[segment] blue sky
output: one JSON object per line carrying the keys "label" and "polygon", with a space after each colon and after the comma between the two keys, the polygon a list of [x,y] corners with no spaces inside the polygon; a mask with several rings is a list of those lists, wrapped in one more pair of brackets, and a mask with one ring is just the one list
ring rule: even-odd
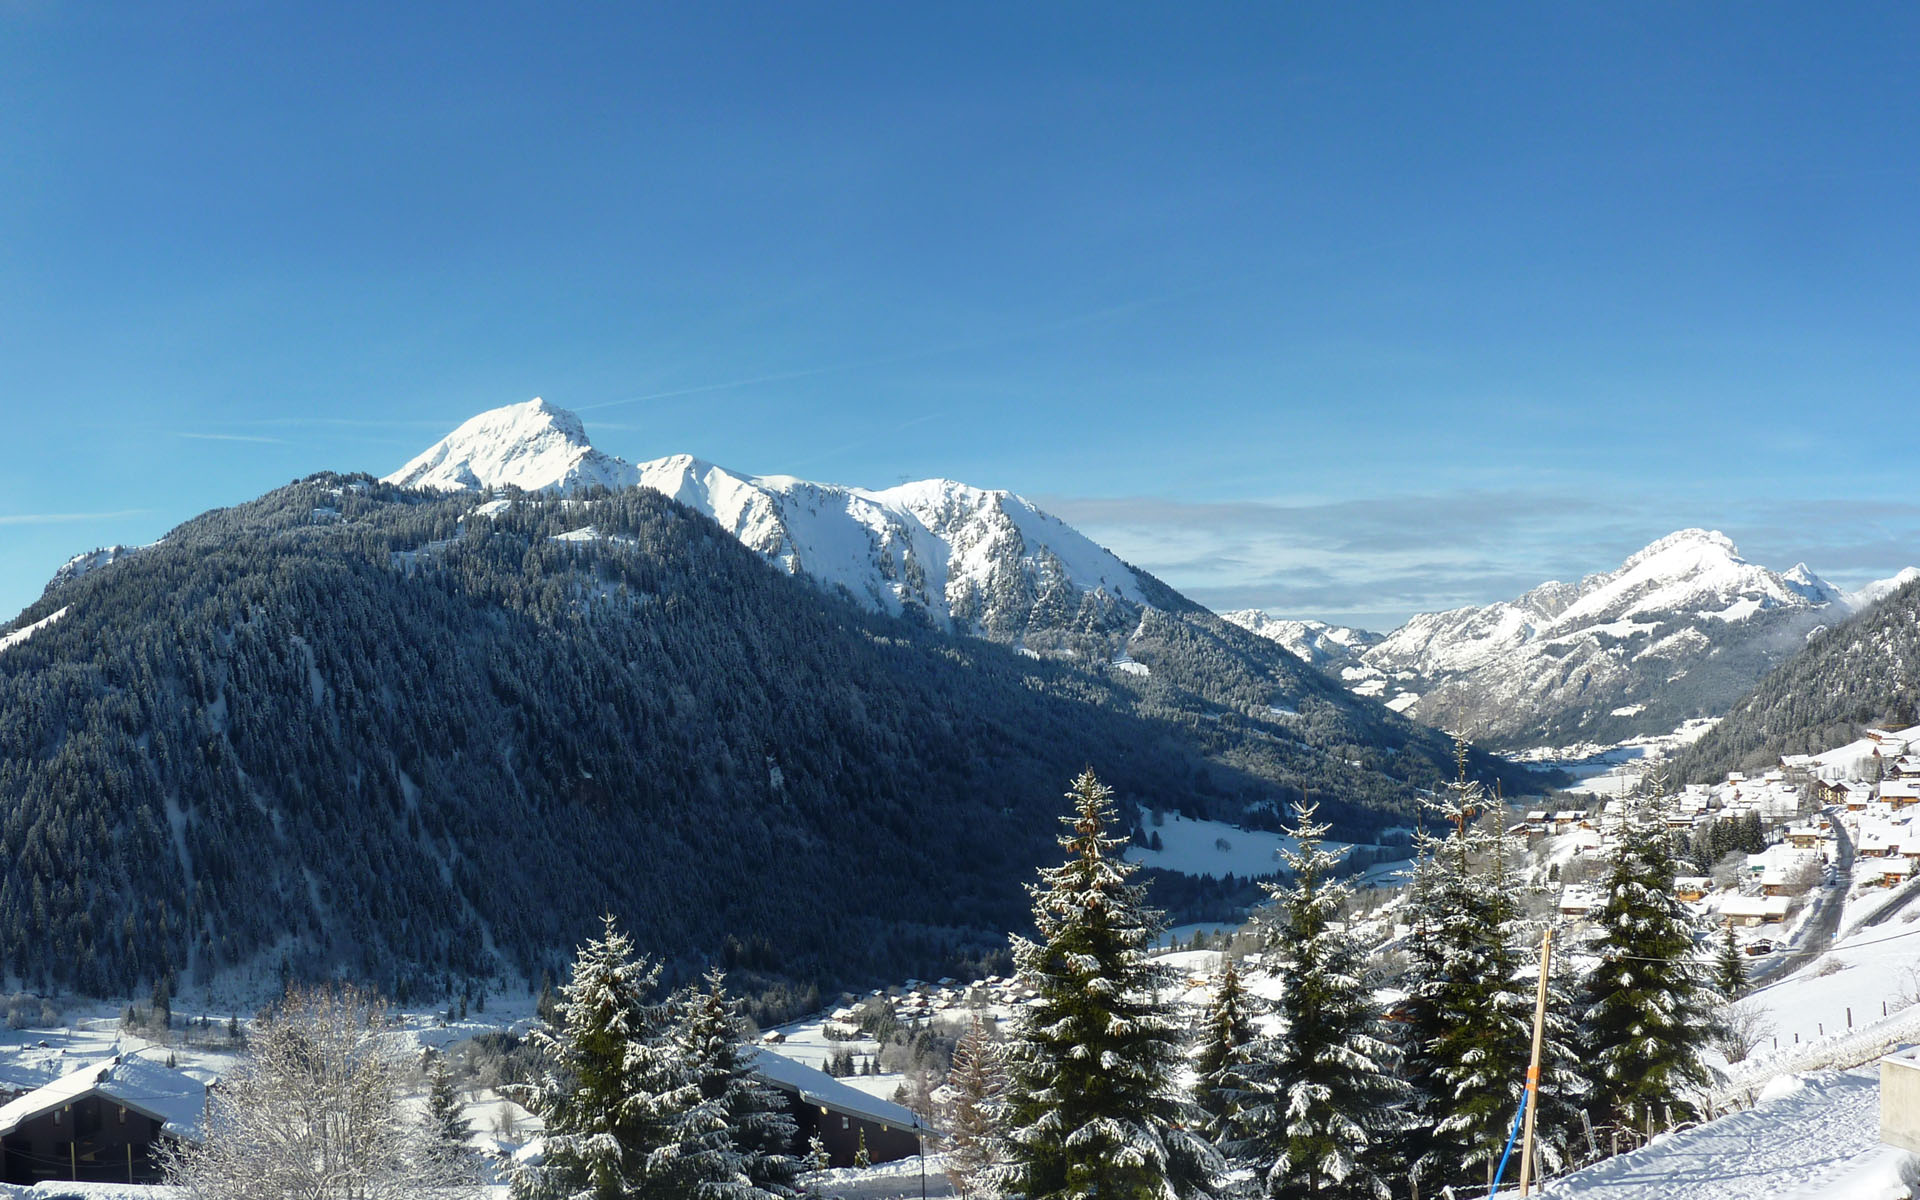
{"label": "blue sky", "polygon": [[0,3],[0,612],[17,612],[65,557],[100,544],[149,541],[183,519],[324,468],[389,471],[474,411],[539,395],[581,412],[597,445],[633,461],[685,450],[739,469],[875,485],[937,474],[1022,491],[1203,601],[1389,626],[1412,611],[1511,596],[1538,581],[1601,569],[1674,527],[1722,527],[1752,559],[1856,583],[1920,561],[1920,494],[1911,447],[1920,375],[1919,9],[1900,5],[1266,6],[708,4],[679,7]]}

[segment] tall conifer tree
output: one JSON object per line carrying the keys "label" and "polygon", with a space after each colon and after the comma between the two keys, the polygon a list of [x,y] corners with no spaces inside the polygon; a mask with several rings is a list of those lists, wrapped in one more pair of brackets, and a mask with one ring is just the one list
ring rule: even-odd
{"label": "tall conifer tree", "polygon": [[1008,1050],[1008,1163],[993,1178],[1004,1192],[1032,1200],[1146,1200],[1209,1195],[1219,1156],[1194,1130],[1199,1114],[1174,1079],[1182,1060],[1182,1022],[1164,992],[1172,986],[1171,972],[1152,963],[1147,953],[1162,925],[1162,915],[1146,906],[1145,887],[1130,881],[1138,868],[1124,861],[1110,791],[1088,770],[1076,779],[1068,795],[1075,809],[1059,842],[1068,853],[1064,865],[1042,870],[1040,885],[1029,885],[1040,940],[1012,939],[1018,973],[1037,993],[1036,1003],[1023,1012]]}
{"label": "tall conifer tree", "polygon": [[1715,985],[1728,1002],[1740,999],[1747,991],[1749,983],[1746,967],[1736,942],[1731,920],[1725,923],[1721,944],[1715,960],[1714,973]]}
{"label": "tall conifer tree", "polygon": [[1689,914],[1674,893],[1674,854],[1662,820],[1663,789],[1657,776],[1626,819],[1605,888],[1606,902],[1595,918],[1599,933],[1587,949],[1598,958],[1583,987],[1582,1051],[1595,1084],[1591,1105],[1597,1119],[1641,1132],[1695,1115],[1684,1094],[1690,1086],[1706,1083],[1709,1075],[1698,1054],[1714,1028],[1707,985],[1695,957],[1695,934]]}
{"label": "tall conifer tree", "polygon": [[1266,920],[1266,967],[1279,983],[1282,1031],[1259,1042],[1251,1069],[1253,1088],[1236,1121],[1245,1133],[1229,1152],[1253,1166],[1260,1192],[1275,1199],[1388,1197],[1392,1142],[1404,1119],[1399,1107],[1406,1089],[1396,1076],[1393,1047],[1382,1038],[1382,1014],[1373,998],[1374,978],[1363,949],[1338,921],[1351,889],[1331,877],[1340,859],[1321,847],[1328,826],[1314,822],[1311,806],[1295,809],[1297,848],[1282,853],[1291,881],[1267,887],[1277,904]]}
{"label": "tall conifer tree", "polygon": [[940,1114],[945,1130],[945,1155],[948,1175],[960,1196],[979,1195],[988,1185],[992,1170],[1002,1161],[1002,1129],[1006,1080],[1000,1048],[986,1019],[976,1014],[955,1048],[947,1085],[951,1097],[942,1104]]}
{"label": "tall conifer tree", "polygon": [[690,1195],[693,1180],[676,1150],[688,1136],[689,1114],[700,1100],[698,1087],[670,1038],[670,1006],[650,1001],[660,969],[635,953],[631,942],[608,915],[602,935],[579,950],[570,982],[560,989],[558,1029],[537,1028],[529,1038],[548,1065],[543,1077],[526,1091],[529,1107],[545,1121],[544,1161],[518,1170],[512,1181],[513,1200],[647,1200]]}
{"label": "tall conifer tree", "polygon": [[1248,1101],[1251,1082],[1249,1070],[1260,1034],[1255,1018],[1263,1010],[1259,998],[1248,992],[1231,955],[1226,955],[1216,979],[1213,996],[1201,1019],[1199,1045],[1192,1060],[1195,1074],[1194,1097],[1206,1118],[1205,1131],[1217,1147],[1228,1146],[1245,1138],[1239,1115]]}
{"label": "tall conifer tree", "polygon": [[798,1164],[789,1152],[797,1136],[796,1125],[781,1094],[751,1073],[753,1050],[746,1046],[737,1003],[726,994],[723,974],[715,969],[705,976],[706,988],[685,993],[679,1003],[684,1007],[673,1038],[699,1095],[681,1152],[696,1183],[696,1195],[714,1200],[761,1200],[792,1195]]}

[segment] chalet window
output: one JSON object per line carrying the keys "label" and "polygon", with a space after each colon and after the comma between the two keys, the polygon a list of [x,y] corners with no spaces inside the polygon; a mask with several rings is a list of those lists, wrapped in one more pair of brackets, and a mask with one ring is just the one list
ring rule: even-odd
{"label": "chalet window", "polygon": [[125,1105],[119,1106],[118,1115],[119,1123],[123,1125],[126,1123],[127,1115],[127,1109]]}
{"label": "chalet window", "polygon": [[842,1128],[845,1129],[849,1128],[849,1118],[843,1115],[842,1118]]}

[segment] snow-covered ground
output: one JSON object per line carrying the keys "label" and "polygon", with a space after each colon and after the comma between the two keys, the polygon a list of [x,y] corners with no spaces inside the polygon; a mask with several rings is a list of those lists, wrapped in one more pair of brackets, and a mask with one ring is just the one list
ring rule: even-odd
{"label": "snow-covered ground", "polygon": [[[1196,876],[1222,878],[1229,874],[1244,878],[1271,875],[1281,869],[1280,852],[1295,845],[1292,839],[1278,833],[1242,829],[1224,822],[1188,819],[1175,812],[1166,815],[1163,824],[1147,824],[1148,835],[1158,834],[1164,848],[1157,850],[1135,845],[1124,852],[1128,861]],[[1340,853],[1347,848],[1341,843],[1324,843],[1329,852]]]}
{"label": "snow-covered ground", "polygon": [[1687,722],[1671,733],[1633,739],[1612,745],[1587,744],[1533,752],[1518,757],[1539,768],[1563,770],[1575,778],[1567,790],[1611,798],[1629,794],[1638,784],[1643,774],[1666,756],[1703,736],[1716,722],[1708,718]]}
{"label": "snow-covered ground", "polygon": [[1901,1168],[1911,1156],[1878,1143],[1878,1081],[1875,1067],[1778,1079],[1753,1109],[1659,1138],[1652,1144],[1548,1183],[1538,1195],[1556,1200],[1901,1200],[1909,1194],[1899,1181]]}
{"label": "snow-covered ground", "polygon": [[0,653],[25,642],[40,630],[53,624],[65,616],[70,611],[70,605],[59,609],[38,621],[0,637]]}
{"label": "snow-covered ground", "polygon": [[808,1193],[825,1197],[837,1197],[841,1200],[904,1200],[908,1198],[953,1196],[954,1190],[946,1175],[943,1155],[930,1153],[922,1157],[909,1158],[867,1168],[846,1168],[813,1173],[803,1177],[801,1183]]}

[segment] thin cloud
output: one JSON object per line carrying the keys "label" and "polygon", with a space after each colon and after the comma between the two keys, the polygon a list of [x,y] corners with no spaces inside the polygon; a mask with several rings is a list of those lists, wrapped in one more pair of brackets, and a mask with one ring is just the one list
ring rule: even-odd
{"label": "thin cloud", "polygon": [[174,431],[173,436],[185,439],[211,441],[254,443],[286,444],[286,439],[273,437],[250,435]]}
{"label": "thin cloud", "polygon": [[118,519],[148,515],[154,510],[142,508],[85,513],[58,513],[0,514],[0,525],[15,526],[54,524],[65,524]]}

